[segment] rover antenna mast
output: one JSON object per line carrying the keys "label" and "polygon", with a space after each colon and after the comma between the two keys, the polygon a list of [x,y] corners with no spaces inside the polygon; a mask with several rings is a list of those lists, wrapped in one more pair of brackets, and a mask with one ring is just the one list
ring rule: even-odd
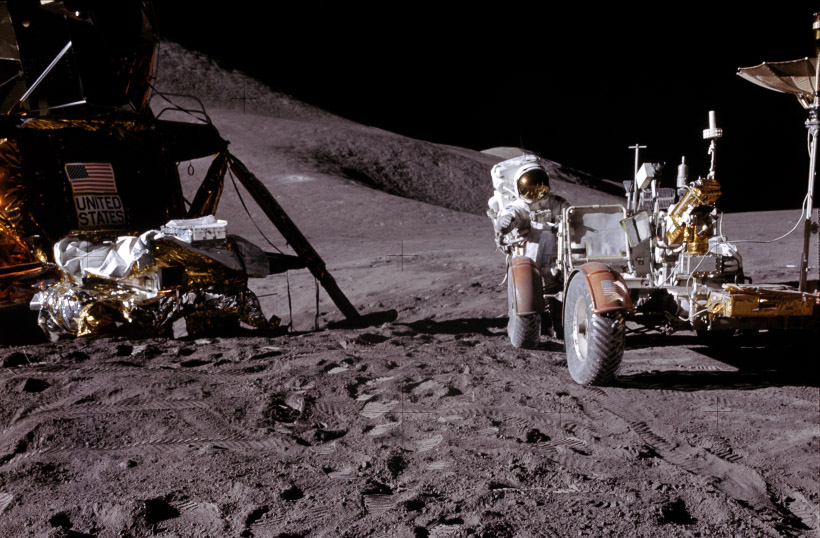
{"label": "rover antenna mast", "polygon": [[710,170],[707,176],[708,179],[715,179],[716,173],[716,140],[723,136],[723,131],[716,126],[715,111],[711,110],[709,112],[709,128],[703,131],[703,138],[710,141],[710,146],[707,153],[711,156]]}

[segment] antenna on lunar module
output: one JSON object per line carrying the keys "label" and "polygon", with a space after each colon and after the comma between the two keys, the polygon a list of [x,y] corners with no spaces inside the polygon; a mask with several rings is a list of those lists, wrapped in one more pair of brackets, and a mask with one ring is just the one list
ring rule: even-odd
{"label": "antenna on lunar module", "polygon": [[812,27],[815,43],[815,57],[783,62],[765,62],[756,66],[739,69],[738,75],[763,87],[784,93],[795,95],[800,103],[808,112],[808,118],[805,124],[809,131],[810,147],[810,162],[807,194],[805,204],[804,242],[800,268],[799,290],[805,293],[807,285],[808,259],[809,244],[812,226],[811,221],[811,214],[813,207],[813,196],[818,140],[820,132],[820,97],[818,97],[818,84],[820,80],[820,13],[814,13]]}

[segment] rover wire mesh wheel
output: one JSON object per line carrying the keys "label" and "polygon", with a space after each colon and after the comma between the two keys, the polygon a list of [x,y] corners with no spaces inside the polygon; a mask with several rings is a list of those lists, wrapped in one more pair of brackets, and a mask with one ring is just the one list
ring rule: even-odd
{"label": "rover wire mesh wheel", "polygon": [[509,319],[507,329],[508,335],[513,346],[517,348],[533,348],[537,346],[539,342],[541,327],[541,314],[518,315],[515,310],[515,292],[512,271],[512,267],[509,267],[507,277],[508,313]]}
{"label": "rover wire mesh wheel", "polygon": [[564,336],[568,367],[573,380],[582,385],[603,385],[611,382],[619,369],[623,355],[625,338],[625,314],[621,311],[604,314],[595,314],[592,310],[592,300],[583,273],[575,273],[570,282],[566,296],[565,305]]}

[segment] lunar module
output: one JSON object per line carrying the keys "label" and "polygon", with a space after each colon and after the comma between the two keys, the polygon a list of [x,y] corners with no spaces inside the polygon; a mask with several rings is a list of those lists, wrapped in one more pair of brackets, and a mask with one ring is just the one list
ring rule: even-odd
{"label": "lunar module", "polygon": [[[190,115],[198,121],[180,122],[161,120],[150,108],[157,58],[157,39],[150,4],[140,0],[10,0],[0,2],[0,312],[3,316],[3,333],[31,307],[39,312],[39,323],[48,333],[97,334],[116,327],[129,326],[163,333],[176,318],[206,322],[226,318],[269,327],[277,320],[261,318],[257,299],[245,286],[248,276],[307,267],[348,319],[360,316],[343,294],[318,255],[262,183],[233,154],[204,113]],[[276,226],[296,255],[268,254],[224,232],[213,219],[227,174],[233,174]],[[177,167],[180,162],[211,155],[216,156],[191,203],[184,199]],[[184,237],[201,230],[206,229],[203,237]]]}

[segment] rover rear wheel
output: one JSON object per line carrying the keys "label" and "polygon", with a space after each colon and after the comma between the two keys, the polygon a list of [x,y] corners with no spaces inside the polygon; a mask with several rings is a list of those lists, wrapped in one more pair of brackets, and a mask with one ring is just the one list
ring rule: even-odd
{"label": "rover rear wheel", "polygon": [[582,273],[577,273],[570,282],[565,302],[564,337],[568,365],[571,376],[577,383],[584,385],[604,385],[613,380],[620,366],[623,357],[625,338],[625,320],[624,313],[620,311],[603,314],[597,314],[592,311],[592,301],[586,281]]}
{"label": "rover rear wheel", "polygon": [[507,275],[508,281],[508,314],[509,318],[507,330],[512,346],[518,348],[533,348],[538,345],[541,331],[541,314],[517,315],[515,309],[515,292],[512,274],[512,268],[510,268]]}

